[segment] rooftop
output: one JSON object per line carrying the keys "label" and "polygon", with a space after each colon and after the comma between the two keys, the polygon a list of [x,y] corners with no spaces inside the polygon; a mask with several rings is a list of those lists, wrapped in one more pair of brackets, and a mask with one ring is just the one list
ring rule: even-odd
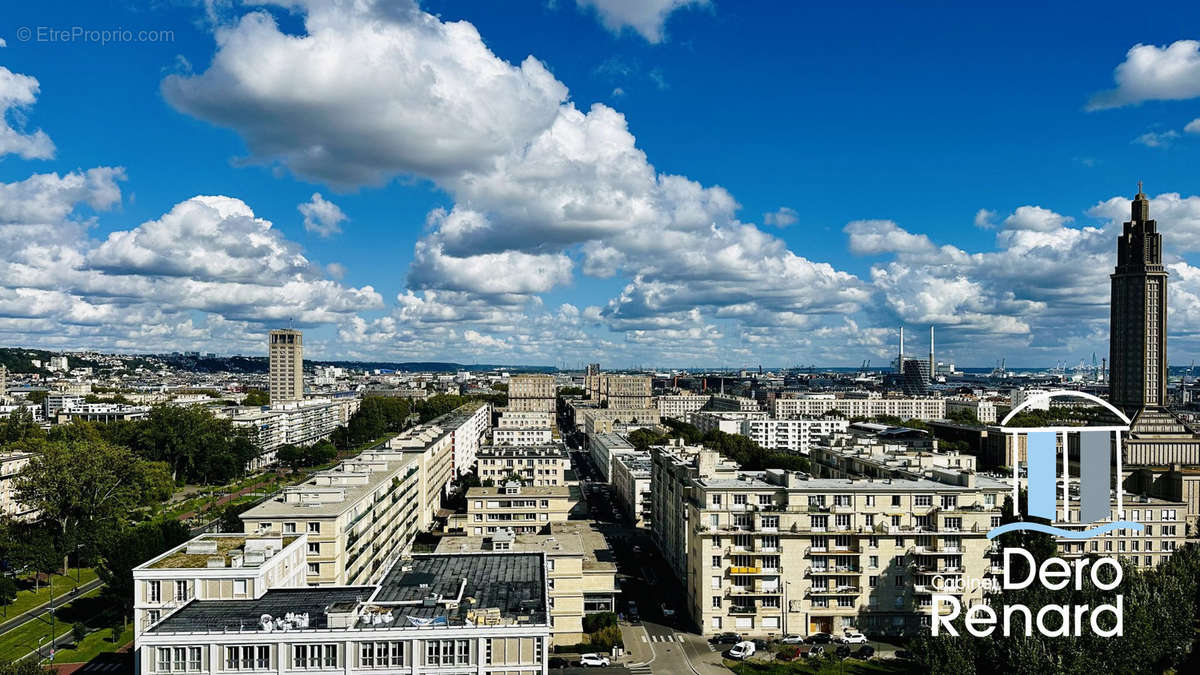
{"label": "rooftop", "polygon": [[569,497],[571,493],[569,487],[565,486],[521,486],[518,493],[512,494],[505,492],[505,487],[477,487],[468,489],[467,494],[468,498],[495,496],[554,496]]}
{"label": "rooftop", "polygon": [[261,597],[251,600],[225,600],[193,601],[149,629],[148,633],[259,631],[261,616],[281,617],[289,613],[309,615],[308,629],[329,628],[326,608],[337,603],[348,602],[358,603],[367,600],[375,587],[351,587],[329,588],[311,587],[307,588],[270,590]]}
{"label": "rooftop", "polygon": [[[144,569],[165,569],[206,568],[210,567],[210,562],[218,558],[222,560],[222,568],[232,566],[255,567],[253,561],[247,564],[245,554],[247,549],[259,551],[271,550],[273,556],[292,544],[299,536],[289,536],[273,538],[234,534],[223,535],[213,534],[202,534],[140,567]],[[242,554],[237,566],[233,564],[233,554]],[[278,550],[275,549],[275,542],[279,543]]]}
{"label": "rooftop", "polygon": [[[550,556],[563,555],[582,555],[584,570],[616,570],[615,556],[608,541],[601,532],[595,529],[589,521],[551,522],[549,534],[513,534],[509,544],[512,552],[535,553],[544,553]],[[436,552],[445,554],[489,552],[494,538],[491,534],[467,536],[443,537]]]}
{"label": "rooftop", "polygon": [[[415,455],[404,451],[375,451],[366,452],[344,461],[332,469],[318,472],[303,483],[283,489],[267,500],[240,515],[243,520],[257,520],[287,517],[302,519],[308,517],[336,517],[366,499],[386,481],[416,461]],[[305,500],[305,494],[314,496]],[[380,467],[376,470],[367,470],[372,467]]]}
{"label": "rooftop", "polygon": [[[402,560],[389,571],[370,600],[373,605],[400,605],[402,614],[425,619],[446,617],[448,621],[461,615],[467,609],[498,609],[502,617],[514,617],[546,612],[546,587],[543,555],[529,553],[480,553],[455,555],[433,554],[414,556],[410,561]],[[458,608],[429,602],[431,598],[458,601]]]}
{"label": "rooftop", "polygon": [[[481,446],[477,452],[477,458],[506,457],[556,457],[565,459],[567,455],[565,448],[560,444],[547,444],[549,445],[515,446]],[[509,431],[521,431],[529,429],[513,429]]]}

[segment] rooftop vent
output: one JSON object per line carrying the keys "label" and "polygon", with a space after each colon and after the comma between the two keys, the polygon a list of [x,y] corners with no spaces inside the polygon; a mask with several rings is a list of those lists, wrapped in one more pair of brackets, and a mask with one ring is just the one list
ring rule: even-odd
{"label": "rooftop vent", "polygon": [[213,539],[197,539],[191,541],[187,544],[186,553],[194,555],[207,554],[217,554],[217,542]]}

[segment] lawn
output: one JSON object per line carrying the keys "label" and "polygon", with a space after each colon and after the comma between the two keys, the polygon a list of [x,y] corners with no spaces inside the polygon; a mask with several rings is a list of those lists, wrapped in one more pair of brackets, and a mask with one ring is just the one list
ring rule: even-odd
{"label": "lawn", "polygon": [[[24,623],[0,636],[0,662],[19,659],[38,647],[39,639],[44,638],[43,643],[48,642],[52,623],[47,615]],[[57,612],[57,619],[54,623],[54,633],[55,637],[71,632],[74,622],[94,623],[96,618],[102,615],[110,603],[100,598],[100,589],[97,589],[61,608]]]}
{"label": "lawn", "polygon": [[15,617],[24,612],[50,601],[52,588],[53,597],[57,598],[69,592],[76,586],[80,586],[97,578],[95,571],[90,568],[82,568],[79,572],[79,582],[73,576],[52,575],[50,585],[39,584],[36,594],[32,578],[18,580],[18,585],[22,590],[18,591],[16,600],[5,608],[4,612],[0,612],[0,621]]}
{"label": "lawn", "polygon": [[790,662],[733,661],[725,660],[724,665],[738,675],[794,675],[798,674],[829,675],[888,674],[904,674],[921,672],[911,661],[891,659],[875,659],[868,661],[849,658],[843,660],[832,657],[825,657],[818,659],[802,659]]}
{"label": "lawn", "polygon": [[56,654],[54,663],[79,663],[88,662],[100,654],[114,652],[121,647],[133,641],[133,628],[131,623],[114,643],[111,638],[111,629],[100,629],[91,633],[73,649],[60,649]]}

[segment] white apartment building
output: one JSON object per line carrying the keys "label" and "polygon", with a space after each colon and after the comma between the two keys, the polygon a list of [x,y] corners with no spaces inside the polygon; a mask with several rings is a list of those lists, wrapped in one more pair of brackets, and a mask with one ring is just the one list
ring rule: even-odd
{"label": "white apartment building", "polygon": [[589,452],[594,464],[598,468],[606,482],[611,482],[612,472],[612,462],[616,456],[635,452],[634,448],[624,437],[610,433],[588,433]]}
{"label": "white apartment building", "polygon": [[1049,390],[1036,388],[1020,389],[1015,389],[1010,390],[1011,404],[1011,408],[1015,409],[1029,399],[1036,399],[1036,401],[1028,406],[1026,410],[1048,410],[1050,403],[1048,396]]}
{"label": "white apartment building", "polygon": [[496,428],[503,429],[548,429],[554,426],[554,413],[543,411],[522,411],[504,410],[498,416]]}
{"label": "white apartment building", "polygon": [[738,433],[749,438],[763,448],[788,451],[794,453],[807,454],[809,449],[816,440],[838,432],[845,432],[849,426],[849,421],[839,418],[827,419],[746,419],[741,421]]}
{"label": "white apartment building", "polygon": [[635,527],[651,527],[651,458],[649,452],[636,452],[615,455],[611,467],[611,485],[616,502]]}
{"label": "white apartment building", "polygon": [[235,426],[251,428],[262,451],[258,461],[250,468],[257,468],[274,463],[276,450],[283,445],[306,446],[329,437],[339,426],[345,426],[362,403],[358,396],[346,397],[291,400],[266,407],[240,407],[225,411]]}
{"label": "white apartment building", "polygon": [[930,397],[869,397],[865,398],[835,397],[831,395],[811,395],[796,397],[775,397],[771,402],[771,416],[778,419],[791,418],[818,418],[833,410],[845,418],[860,417],[894,416],[903,419],[935,420],[946,418],[946,399]]}
{"label": "white apartment building", "polygon": [[141,674],[243,672],[291,673],[315,671],[359,675],[370,673],[520,675],[546,674],[550,635],[546,564],[544,553],[491,552],[449,555],[419,555],[397,561],[377,584],[328,588],[278,588],[250,600],[191,600],[134,639],[135,671]]}
{"label": "white apartment building", "polygon": [[997,408],[994,402],[980,398],[952,397],[946,399],[946,411],[947,417],[956,412],[966,412],[972,414],[983,424],[995,424],[997,420]]}
{"label": "white apartment building", "polygon": [[55,418],[58,424],[66,424],[74,421],[103,422],[144,419],[150,412],[150,406],[140,406],[112,403],[77,403],[68,407],[60,409],[56,413]]}
{"label": "white apartment building", "polygon": [[260,598],[271,589],[306,587],[306,535],[300,534],[280,537],[257,537],[240,534],[203,534],[160,555],[134,568],[134,634],[135,638],[165,617],[193,600],[250,600]]}
{"label": "white apartment building", "polygon": [[484,402],[474,402],[465,405],[441,418],[440,424],[452,429],[453,457],[453,469],[455,477],[463,475],[474,469],[483,438],[489,429],[492,411],[491,404]]}
{"label": "white apartment building", "polygon": [[719,431],[730,434],[740,434],[742,427],[742,422],[750,420],[768,420],[768,413],[761,411],[713,411],[705,410],[692,413],[688,416],[690,423],[698,428],[701,433],[708,433],[712,431]]}
{"label": "white apartment building", "polygon": [[670,394],[659,396],[654,399],[657,408],[661,416],[682,421],[686,420],[688,414],[702,409],[710,401],[710,395],[686,393],[684,394]]}
{"label": "white apartment building", "polygon": [[19,473],[29,462],[34,455],[27,452],[6,452],[0,454],[0,515],[17,520],[32,520],[37,516],[37,511],[18,501],[16,497],[15,483]]}
{"label": "white apartment building", "polygon": [[492,432],[492,443],[497,446],[508,445],[541,445],[550,444],[553,440],[552,430],[548,428],[503,428],[497,427]]}

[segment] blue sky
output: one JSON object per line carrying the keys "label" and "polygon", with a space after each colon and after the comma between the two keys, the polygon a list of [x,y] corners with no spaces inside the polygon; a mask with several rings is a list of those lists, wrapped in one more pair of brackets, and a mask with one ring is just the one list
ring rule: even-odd
{"label": "blue sky", "polygon": [[[846,8],[790,3],[586,0],[410,3],[358,1],[275,6],[221,3],[31,3],[6,13],[1,38],[0,217],[0,344],[48,347],[258,353],[267,328],[293,319],[309,332],[309,354],[324,358],[437,359],[576,366],[592,359],[614,365],[851,365],[887,362],[899,323],[921,336],[937,323],[941,356],[963,365],[1075,363],[1107,352],[1107,281],[1119,226],[1138,179],[1145,180],[1172,264],[1171,362],[1184,364],[1195,355],[1200,316],[1200,199],[1192,190],[1200,132],[1200,47],[1186,30],[1200,13],[1192,4],[1133,10],[1126,4],[1016,9],[880,4]],[[126,30],[132,41],[101,44],[84,36],[51,40],[47,30]],[[171,32],[158,40],[137,39],[142,30]]]}

